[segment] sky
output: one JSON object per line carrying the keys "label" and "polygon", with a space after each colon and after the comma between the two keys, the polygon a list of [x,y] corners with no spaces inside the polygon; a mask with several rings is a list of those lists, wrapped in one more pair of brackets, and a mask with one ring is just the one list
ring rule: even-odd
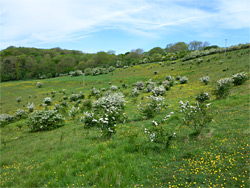
{"label": "sky", "polygon": [[114,50],[116,54],[123,53],[139,48],[148,51],[155,47],[160,47],[165,48],[167,44],[179,42],[184,42],[188,43],[194,40],[206,42],[207,41],[212,45],[217,45],[222,47],[227,46],[250,42],[250,0],[0,0],[0,51],[10,46],[23,47],[50,48],[59,47],[63,49],[68,49],[77,50],[88,53],[95,53],[99,51],[105,51]]}

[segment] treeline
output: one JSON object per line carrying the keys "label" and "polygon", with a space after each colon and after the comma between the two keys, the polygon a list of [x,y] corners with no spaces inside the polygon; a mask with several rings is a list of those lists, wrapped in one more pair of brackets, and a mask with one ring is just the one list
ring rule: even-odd
{"label": "treeline", "polygon": [[[206,42],[193,41],[188,44],[181,42],[173,44],[168,44],[165,49],[158,47],[154,48],[145,53],[142,49],[135,49],[123,54],[116,55],[114,51],[103,52],[103,51],[92,54],[74,50],[67,50],[59,48],[45,49],[18,47],[11,46],[4,50],[0,51],[1,75],[1,81],[28,79],[39,78],[49,78],[67,74],[72,71],[79,70],[83,71],[95,68],[103,68],[108,69],[110,66],[115,67],[121,67],[133,65],[141,63],[146,63],[156,61],[174,60],[183,57],[193,50],[202,50],[208,47],[210,43]],[[209,46],[216,49],[218,46]]]}

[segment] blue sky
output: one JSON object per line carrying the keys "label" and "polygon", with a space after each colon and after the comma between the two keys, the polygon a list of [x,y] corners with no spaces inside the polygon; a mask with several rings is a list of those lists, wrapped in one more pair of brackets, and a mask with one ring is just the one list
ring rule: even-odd
{"label": "blue sky", "polygon": [[113,50],[118,54],[127,52],[140,47],[146,51],[158,46],[164,48],[170,43],[181,42],[189,42],[194,40],[203,41],[207,41],[214,45],[225,46],[225,39],[227,39],[227,46],[250,42],[250,0],[0,0],[0,50],[4,49],[10,46],[16,46],[44,48],[48,48],[59,47],[65,49],[74,49],[89,53]]}

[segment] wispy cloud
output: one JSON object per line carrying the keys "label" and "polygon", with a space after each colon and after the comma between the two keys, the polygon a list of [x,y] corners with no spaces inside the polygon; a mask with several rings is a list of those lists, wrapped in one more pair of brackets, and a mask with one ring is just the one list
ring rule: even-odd
{"label": "wispy cloud", "polygon": [[249,28],[250,24],[249,13],[249,0],[206,0],[202,1],[194,0],[157,0],[153,1],[147,0],[90,0],[2,0],[0,4],[0,28],[0,48],[5,48],[9,45],[33,45],[39,43],[55,43],[65,41],[74,41],[92,36],[98,31],[101,31],[106,28],[112,28],[128,32],[133,35],[143,36],[153,38],[160,37],[163,32],[169,32],[175,29],[183,29],[187,28],[203,34],[213,28],[219,31],[221,29],[236,29]]}

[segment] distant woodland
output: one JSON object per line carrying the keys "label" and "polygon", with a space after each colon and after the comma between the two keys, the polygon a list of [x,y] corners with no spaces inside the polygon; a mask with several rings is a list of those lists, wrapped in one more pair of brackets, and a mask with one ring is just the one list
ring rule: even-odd
{"label": "distant woodland", "polygon": [[198,50],[202,50],[212,48],[218,48],[218,46],[212,46],[207,42],[193,41],[188,44],[181,42],[166,45],[165,49],[158,47],[152,48],[149,52],[144,52],[143,49],[135,49],[123,54],[116,55],[114,51],[103,52],[103,51],[91,54],[75,50],[67,50],[59,48],[43,49],[20,47],[16,47],[12,46],[0,51],[1,75],[1,81],[20,80],[42,78],[47,78],[56,77],[70,72],[71,71],[80,70],[84,72],[87,68],[92,69],[98,67],[103,68],[107,68],[111,66],[120,67],[155,61],[168,60],[174,60],[183,57],[191,51]]}

